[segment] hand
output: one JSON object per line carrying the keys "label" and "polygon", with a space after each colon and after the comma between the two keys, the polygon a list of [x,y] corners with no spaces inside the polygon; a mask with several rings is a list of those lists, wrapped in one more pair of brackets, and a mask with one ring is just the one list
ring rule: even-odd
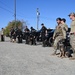
{"label": "hand", "polygon": [[54,41],[54,36],[53,39]]}

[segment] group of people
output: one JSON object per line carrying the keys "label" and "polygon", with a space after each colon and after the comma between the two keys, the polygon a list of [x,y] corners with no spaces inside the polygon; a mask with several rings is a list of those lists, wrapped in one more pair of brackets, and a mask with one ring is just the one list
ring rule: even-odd
{"label": "group of people", "polygon": [[[18,38],[18,43],[22,43],[22,39],[24,39],[26,44],[36,45],[36,40],[38,35],[37,35],[36,31],[37,30],[32,27],[30,27],[30,29],[26,26],[23,33],[21,30],[22,29],[17,28],[16,30],[12,27],[10,31],[10,38],[12,42],[16,42],[16,38]],[[42,38],[41,38],[44,45],[45,36],[48,36],[46,35],[47,33],[47,29],[44,25],[43,23],[41,24],[42,28],[40,29],[41,33],[40,31],[41,35]],[[21,40],[21,41],[20,42],[20,40]]]}
{"label": "group of people", "polygon": [[58,42],[63,39],[66,39],[66,34],[68,30],[68,27],[66,23],[65,24],[66,20],[65,18],[60,19],[62,18],[57,18],[56,20],[58,25],[56,26],[55,31],[53,35],[54,45],[53,44],[55,51],[54,52],[54,56],[56,54],[58,47]]}
{"label": "group of people", "polygon": [[[10,40],[11,40],[11,42],[18,42],[18,43],[22,43],[22,41],[23,39],[27,41],[24,43],[29,44],[29,41],[33,40],[32,42],[32,44],[34,43],[33,41],[34,41],[32,38],[34,37],[32,35],[34,35],[35,38],[35,34],[34,34],[37,31],[32,27],[30,29],[27,26],[25,27],[24,32],[21,30],[22,29],[17,27],[15,30],[13,27],[10,29]],[[16,40],[17,38],[18,40]],[[36,44],[36,41],[35,44]],[[30,29],[32,29],[30,30]],[[31,38],[29,39],[29,38]]]}
{"label": "group of people", "polygon": [[[57,22],[57,26],[56,26],[54,34],[53,33],[54,45],[53,46],[55,50],[53,54],[53,55],[57,55],[58,45],[59,41],[63,39],[65,40],[66,38],[67,40],[66,36],[67,36],[66,32],[68,31],[68,27],[66,23],[66,19],[64,18],[60,19],[62,18],[57,18],[56,21]],[[72,21],[71,24],[71,29],[69,34],[70,36],[70,43],[73,53],[73,55],[69,58],[71,59],[75,59],[75,13],[71,13],[68,15]],[[64,54],[63,56],[65,57],[65,53]],[[65,52],[65,50],[63,51]]]}
{"label": "group of people", "polygon": [[[67,37],[68,25],[66,23],[66,19],[64,18],[58,18],[56,19],[57,25],[55,28],[55,30],[53,36],[54,43],[53,46],[55,51],[54,52],[52,55],[57,55],[58,45],[59,41],[64,40],[64,42],[67,38],[65,37]],[[70,34],[69,32],[70,38],[70,42],[71,48],[73,52],[73,55],[71,55],[70,59],[75,59],[75,13],[71,13],[68,15],[72,21],[71,23]],[[26,25],[25,31],[24,29],[25,36],[26,44],[29,44],[29,41],[31,41],[31,44],[35,44],[36,46],[36,30],[32,27],[29,29]],[[15,31],[12,27],[11,31],[10,35],[11,33],[11,41],[14,41],[12,42],[16,41],[16,36],[18,38],[18,42],[21,42],[22,44],[22,37],[23,35],[21,29],[16,30],[16,33]],[[40,25],[42,26],[41,30],[42,42],[44,46],[45,40],[46,38],[44,37],[48,36],[47,32],[47,28],[45,27],[43,23]],[[61,56],[65,57],[65,55],[66,51],[64,50],[59,51],[62,52],[59,54],[63,54],[59,56],[61,57]]]}
{"label": "group of people", "polygon": [[16,39],[18,39],[18,43],[22,43],[22,37],[23,33],[22,35],[22,30],[19,28],[14,29],[13,26],[10,30],[10,34],[9,32],[10,38],[11,43],[12,42],[16,42]]}
{"label": "group of people", "polygon": [[[56,19],[57,25],[55,28],[54,35],[53,33],[53,38],[51,38],[55,41],[54,42],[53,46],[55,51],[54,52],[52,55],[57,55],[58,45],[58,44],[60,40],[64,40],[68,38],[65,37],[67,36],[68,26],[66,23],[66,19],[64,18],[58,18]],[[73,13],[75,12],[71,13],[68,15],[71,20],[72,20],[70,30],[70,34],[69,32],[70,37],[70,41],[71,49],[73,50],[73,54],[70,59],[75,59],[75,13]],[[36,46],[36,31],[32,26],[30,29],[26,26],[24,31],[25,37],[24,39],[26,40],[26,44],[29,44],[29,41],[31,41],[31,44],[35,44]],[[18,38],[18,43],[22,43],[23,35],[23,33],[21,29],[19,28],[15,29],[12,27],[10,31],[10,38],[12,42],[16,42],[16,38]],[[41,30],[42,42],[44,46],[45,40],[46,38],[44,37],[48,36],[47,32],[47,28],[45,27],[43,23],[40,25],[42,26]],[[2,27],[1,36],[1,41],[4,41],[4,32],[3,34],[4,29]],[[62,53],[65,58],[65,53],[66,52]]]}
{"label": "group of people", "polygon": [[36,45],[36,28],[35,30],[32,26],[30,29],[26,26],[25,31],[24,29],[24,33],[25,37],[24,35],[25,38],[24,39],[26,40],[26,44]]}

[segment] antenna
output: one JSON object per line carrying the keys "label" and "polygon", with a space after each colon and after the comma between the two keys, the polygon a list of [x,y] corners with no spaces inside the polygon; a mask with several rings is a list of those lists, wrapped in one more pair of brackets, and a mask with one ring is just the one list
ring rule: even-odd
{"label": "antenna", "polygon": [[39,8],[37,8],[37,30],[39,30],[39,14],[40,16]]}
{"label": "antenna", "polygon": [[16,27],[16,0],[14,0],[14,12],[15,24],[15,29]]}

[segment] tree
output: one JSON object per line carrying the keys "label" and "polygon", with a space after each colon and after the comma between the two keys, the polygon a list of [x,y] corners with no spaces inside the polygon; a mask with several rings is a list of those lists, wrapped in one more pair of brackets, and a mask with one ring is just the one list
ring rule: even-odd
{"label": "tree", "polygon": [[[17,27],[23,29],[23,23],[27,23],[23,21],[23,22],[19,20],[17,20],[16,22],[15,21],[9,22],[4,31],[4,33],[6,36],[9,36],[9,32],[10,32],[12,26],[15,30]],[[16,24],[15,24],[16,23]]]}

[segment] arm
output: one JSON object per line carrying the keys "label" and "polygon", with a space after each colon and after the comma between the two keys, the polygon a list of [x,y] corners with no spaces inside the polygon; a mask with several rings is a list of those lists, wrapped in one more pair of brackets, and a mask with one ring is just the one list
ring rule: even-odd
{"label": "arm", "polygon": [[68,26],[66,24],[64,27],[65,31],[68,31]]}
{"label": "arm", "polygon": [[68,26],[66,24],[62,29],[64,39],[66,39],[66,34],[67,36],[66,32],[68,31]]}
{"label": "arm", "polygon": [[55,30],[53,36],[53,40],[55,38],[57,29],[57,25],[55,28]]}
{"label": "arm", "polygon": [[55,38],[56,34],[56,28],[53,35],[53,40]]}

